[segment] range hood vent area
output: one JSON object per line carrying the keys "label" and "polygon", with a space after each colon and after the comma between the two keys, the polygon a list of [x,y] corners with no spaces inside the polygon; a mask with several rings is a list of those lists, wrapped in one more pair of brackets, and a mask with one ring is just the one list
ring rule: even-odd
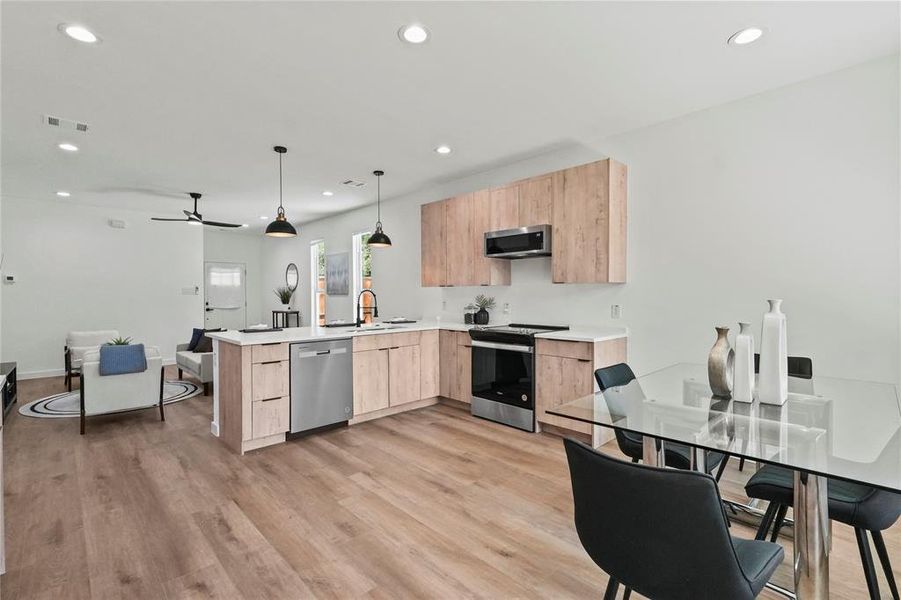
{"label": "range hood vent area", "polygon": [[490,258],[513,259],[520,259],[551,256],[551,225],[545,224],[534,226],[487,232],[484,235],[484,255]]}

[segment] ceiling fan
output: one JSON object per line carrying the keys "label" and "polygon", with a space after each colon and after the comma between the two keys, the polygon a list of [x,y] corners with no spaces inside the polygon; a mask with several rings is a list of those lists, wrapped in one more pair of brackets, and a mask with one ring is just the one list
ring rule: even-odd
{"label": "ceiling fan", "polygon": [[204,220],[198,210],[198,201],[202,196],[200,193],[192,192],[188,194],[194,200],[194,207],[193,212],[182,210],[187,218],[182,219],[172,218],[168,218],[152,217],[151,220],[158,221],[183,222],[196,222],[205,225],[220,227],[233,228],[242,227],[241,224],[228,223]]}

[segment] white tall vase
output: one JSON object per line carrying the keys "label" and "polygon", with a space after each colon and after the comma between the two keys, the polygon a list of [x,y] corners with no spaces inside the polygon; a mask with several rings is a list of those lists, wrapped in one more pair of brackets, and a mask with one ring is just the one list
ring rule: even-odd
{"label": "white tall vase", "polygon": [[764,315],[761,338],[759,378],[757,385],[758,397],[761,403],[780,405],[784,404],[788,396],[787,352],[786,320],[785,315],[780,311],[782,300],[776,299],[768,300],[770,310]]}
{"label": "white tall vase", "polygon": [[744,322],[739,322],[740,330],[735,340],[734,353],[734,369],[732,399],[738,402],[749,403],[753,401],[754,381],[754,337],[750,330],[751,324]]}

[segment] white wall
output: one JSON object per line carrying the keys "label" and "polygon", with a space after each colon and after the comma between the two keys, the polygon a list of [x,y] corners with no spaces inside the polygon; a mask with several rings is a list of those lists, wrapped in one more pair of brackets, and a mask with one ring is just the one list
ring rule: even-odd
{"label": "white wall", "polygon": [[262,240],[259,234],[246,233],[239,230],[229,231],[220,230],[206,227],[203,233],[203,261],[208,262],[232,262],[245,264],[246,270],[246,320],[248,325],[271,322],[271,314],[262,310],[262,294],[263,290],[262,281],[261,260]]}
{"label": "white wall", "polygon": [[[17,283],[4,286],[2,354],[9,360],[17,360],[20,376],[62,374],[64,337],[69,330],[115,329],[139,342],[160,347],[164,359],[173,361],[176,344],[189,340],[191,328],[202,325],[202,296],[183,294],[183,289],[202,285],[203,240],[201,228],[184,224],[150,223],[148,213],[92,207],[64,201],[27,200],[5,197],[2,206],[2,238],[5,257],[3,272],[16,275]],[[127,229],[113,229],[107,225],[110,217],[127,221]]]}
{"label": "white wall", "polygon": [[[513,307],[509,317],[496,310],[493,319],[581,325],[618,323],[631,327],[629,360],[640,373],[678,361],[703,362],[714,339],[713,325],[750,320],[758,330],[767,297],[782,297],[788,318],[789,352],[812,356],[818,373],[893,381],[899,381],[899,272],[899,176],[898,59],[893,56],[583,146],[564,146],[550,154],[444,183],[382,204],[383,224],[395,247],[375,251],[374,278],[382,315],[431,316],[442,312],[445,319],[460,320],[461,309],[476,293],[490,293]],[[552,285],[548,258],[514,262],[511,287],[422,289],[419,285],[419,204],[596,159],[611,155],[629,165],[629,282],[622,285]],[[263,256],[266,287],[278,285],[288,261],[303,267],[299,301],[307,321],[309,310],[309,240],[325,238],[328,253],[350,250],[351,234],[373,224],[374,206],[303,225],[298,239],[264,241]],[[349,318],[353,313],[350,298],[329,298],[328,317]],[[610,321],[610,305],[623,305],[623,320]],[[382,189],[390,191],[391,165],[373,165],[387,170]]]}

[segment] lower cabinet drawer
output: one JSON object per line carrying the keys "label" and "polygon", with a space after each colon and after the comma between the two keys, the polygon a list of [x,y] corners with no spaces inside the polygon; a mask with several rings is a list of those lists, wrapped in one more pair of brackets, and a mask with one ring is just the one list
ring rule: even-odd
{"label": "lower cabinet drawer", "polygon": [[253,438],[260,438],[275,434],[287,432],[290,426],[290,407],[289,396],[269,400],[257,401],[252,402],[252,426]]}
{"label": "lower cabinet drawer", "polygon": [[289,395],[289,360],[276,362],[258,363],[252,365],[252,395],[253,401],[267,400],[273,398],[278,398]]}

